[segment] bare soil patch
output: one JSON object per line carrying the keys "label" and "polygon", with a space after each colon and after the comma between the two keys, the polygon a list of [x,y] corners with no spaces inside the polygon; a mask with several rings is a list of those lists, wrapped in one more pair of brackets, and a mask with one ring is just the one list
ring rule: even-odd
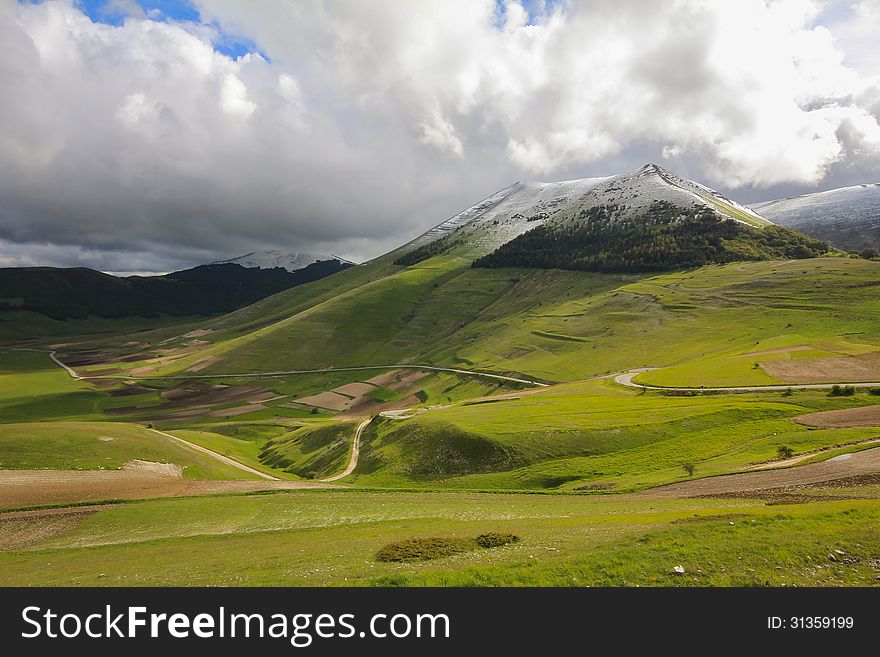
{"label": "bare soil patch", "polygon": [[113,376],[125,374],[127,372],[123,369],[112,367],[107,367],[99,369],[81,369],[77,372],[82,376]]}
{"label": "bare soil patch", "polygon": [[0,514],[0,552],[10,550],[20,549],[36,543],[44,541],[73,529],[81,522],[107,505],[102,506],[15,512],[5,513]]}
{"label": "bare soil patch", "polygon": [[230,418],[258,411],[267,408],[264,404],[251,404],[235,407],[210,411],[207,415],[212,417],[225,418]]}
{"label": "bare soil patch", "polygon": [[110,392],[111,397],[117,397],[132,396],[154,392],[154,389],[136,383],[126,385],[122,388],[118,388]]}
{"label": "bare soil patch", "polygon": [[766,373],[782,382],[799,384],[818,383],[863,382],[880,381],[880,351],[854,356],[824,358],[768,361],[759,363]]}
{"label": "bare soil patch", "polygon": [[387,387],[391,384],[397,381],[397,377],[402,375],[404,371],[399,369],[383,373],[366,380],[366,383],[381,387]]}
{"label": "bare soil patch", "polygon": [[94,365],[105,363],[112,357],[109,353],[97,350],[83,350],[64,354],[62,358],[64,363],[72,367]]}
{"label": "bare soil patch", "polygon": [[385,411],[407,409],[419,405],[422,401],[414,395],[411,395],[395,401],[383,403],[376,401],[369,397],[363,397],[353,400],[349,407],[343,412],[339,414],[338,418],[355,417],[359,417],[367,415],[374,415],[377,413]]}
{"label": "bare soil patch", "polygon": [[[105,414],[114,416],[135,415],[154,420],[191,418],[207,415],[215,417],[230,417],[262,409],[265,402],[280,398],[270,390],[255,386],[227,386],[212,384],[202,381],[190,381],[168,390],[163,391],[160,396],[167,401],[157,405],[146,407],[127,406],[113,409],[105,409]],[[210,410],[214,407],[231,403],[237,403],[241,405],[223,409]]]}
{"label": "bare soil patch", "polygon": [[354,398],[365,395],[376,389],[376,386],[368,383],[359,382],[355,382],[332,389],[332,392]]}
{"label": "bare soil patch", "polygon": [[[770,504],[792,504],[818,500],[871,499],[877,498],[880,494],[876,487],[880,485],[880,474],[869,474],[838,479],[833,481],[814,484],[797,485],[763,490],[757,493],[751,492],[735,492],[716,495],[715,497],[732,498],[761,499]],[[807,493],[817,490],[824,490],[841,491],[830,494],[824,494],[819,497]]]}
{"label": "bare soil patch", "polygon": [[404,388],[429,375],[429,372],[419,370],[405,369],[398,369],[383,373],[366,380],[366,383],[379,387],[385,387],[396,391]]}
{"label": "bare soil patch", "polygon": [[352,399],[333,392],[323,392],[318,394],[304,397],[294,400],[295,403],[322,408],[330,410],[339,411],[347,408]]}
{"label": "bare soil patch", "polygon": [[403,391],[414,385],[419,381],[430,375],[430,373],[428,372],[417,370],[402,370],[399,375],[401,380],[389,383],[386,387],[395,391]]}
{"label": "bare soil patch", "polygon": [[871,427],[875,426],[880,427],[880,403],[869,406],[854,408],[834,410],[808,414],[795,417],[795,421],[808,426],[820,428]]}
{"label": "bare soil patch", "polygon": [[688,497],[711,496],[735,493],[753,494],[764,490],[801,485],[817,484],[846,478],[880,473],[880,448],[873,448],[859,452],[842,455],[847,458],[837,457],[821,462],[781,469],[750,472],[691,480],[658,487],[645,492],[640,495],[655,497]]}
{"label": "bare soil patch", "polygon": [[128,373],[129,376],[148,376],[156,373],[158,368],[154,366],[143,366],[130,370]]}
{"label": "bare soil patch", "polygon": [[172,463],[164,463],[140,460],[141,459],[134,459],[124,464],[123,469],[127,471],[150,473],[170,477],[181,477],[183,473],[183,467]]}
{"label": "bare soil patch", "polygon": [[174,496],[222,493],[240,493],[267,490],[284,490],[302,488],[326,488],[332,485],[313,482],[256,480],[228,481],[196,481],[138,469],[118,470],[69,471],[59,470],[0,470],[0,508],[120,499],[143,499]]}

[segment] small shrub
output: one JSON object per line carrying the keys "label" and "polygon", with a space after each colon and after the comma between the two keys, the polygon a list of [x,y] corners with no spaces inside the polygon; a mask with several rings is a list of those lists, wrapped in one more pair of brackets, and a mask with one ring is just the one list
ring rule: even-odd
{"label": "small shrub", "polygon": [[696,468],[693,462],[689,462],[682,463],[682,467],[688,475],[688,476],[692,476],[694,473]]}
{"label": "small shrub", "polygon": [[489,532],[478,536],[474,539],[477,545],[484,548],[489,548],[498,547],[520,541],[519,536],[509,533]]}
{"label": "small shrub", "polygon": [[868,394],[876,396],[880,396],[880,388],[871,388],[868,390]]}
{"label": "small shrub", "polygon": [[792,396],[793,394],[793,390],[790,386],[789,388],[787,388],[783,394],[783,396],[788,397]]}
{"label": "small shrub", "polygon": [[377,560],[387,562],[402,562],[425,561],[450,556],[475,549],[476,545],[473,539],[442,537],[427,537],[406,540],[388,544],[380,549],[376,556]]}
{"label": "small shrub", "polygon": [[794,453],[793,449],[787,445],[780,445],[777,450],[779,458],[790,458]]}
{"label": "small shrub", "polygon": [[408,562],[425,561],[449,556],[482,548],[493,548],[514,543],[520,540],[518,536],[509,533],[489,532],[473,538],[435,537],[415,538],[391,543],[381,548],[376,555],[377,561],[390,562]]}

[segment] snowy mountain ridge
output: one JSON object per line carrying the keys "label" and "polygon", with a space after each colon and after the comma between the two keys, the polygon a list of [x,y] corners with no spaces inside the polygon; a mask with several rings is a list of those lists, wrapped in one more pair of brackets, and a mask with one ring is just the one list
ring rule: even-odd
{"label": "snowy mountain ridge", "polygon": [[613,176],[553,182],[518,182],[504,188],[431,229],[392,253],[399,256],[424,247],[443,238],[457,236],[456,241],[468,247],[477,255],[486,254],[532,229],[543,224],[578,221],[584,211],[601,205],[617,207],[619,216],[626,218],[643,215],[655,201],[664,201],[681,208],[710,207],[723,217],[758,228],[772,224],[753,210],[733,201],[707,186],[682,178],[655,164],[648,164],[636,170]]}
{"label": "snowy mountain ridge", "polygon": [[753,208],[776,223],[797,229],[816,238],[826,240],[842,249],[880,248],[880,183],[851,186],[754,204]]}
{"label": "snowy mountain ridge", "polygon": [[336,260],[346,264],[356,264],[346,259],[332,254],[293,253],[280,250],[264,250],[250,253],[226,260],[218,261],[211,264],[236,264],[248,268],[258,268],[262,269],[283,268],[290,272],[298,271],[316,262],[332,260]]}

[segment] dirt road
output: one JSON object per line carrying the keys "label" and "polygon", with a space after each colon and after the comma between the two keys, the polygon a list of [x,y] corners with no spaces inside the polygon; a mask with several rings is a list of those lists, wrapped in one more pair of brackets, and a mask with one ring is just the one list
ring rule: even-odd
{"label": "dirt road", "polygon": [[862,475],[880,473],[880,448],[873,448],[858,452],[840,455],[821,462],[780,469],[759,471],[705,478],[665,485],[645,491],[639,495],[661,498],[707,496],[723,494],[755,492],[763,490],[810,484],[817,484]]}
{"label": "dirt road", "polygon": [[848,382],[813,384],[782,384],[755,386],[738,386],[716,387],[696,386],[686,387],[664,386],[655,386],[637,383],[632,380],[639,374],[657,368],[639,368],[625,372],[614,377],[615,382],[628,387],[649,390],[689,392],[709,391],[716,392],[762,392],[783,391],[787,389],[798,390],[824,390],[833,388],[834,386],[863,388],[880,386],[880,382]]}
{"label": "dirt road", "polygon": [[264,479],[274,481],[279,481],[279,478],[265,473],[250,467],[226,456],[168,433],[151,428],[149,428],[150,431],[180,443],[192,449],[206,454],[220,461],[244,471],[258,476]]}
{"label": "dirt road", "polygon": [[322,480],[320,481],[327,483],[339,480],[351,474],[357,466],[359,454],[361,436],[365,428],[371,423],[373,418],[367,418],[358,427],[354,439],[351,457],[348,465],[342,473]]}
{"label": "dirt road", "polygon": [[[123,379],[143,380],[158,379],[177,380],[255,377],[262,377],[331,372],[360,371],[395,369],[411,369],[455,373],[477,377],[519,383],[543,388],[549,384],[533,380],[470,370],[423,365],[403,364],[320,368],[314,369],[218,374],[197,374],[166,376],[133,376],[129,374],[121,375],[117,374],[109,375],[80,375],[71,367],[62,362],[56,355],[56,351],[47,352],[52,360],[66,371],[73,378],[82,380],[103,379]],[[19,351],[43,351],[38,349],[24,348],[18,348]]]}

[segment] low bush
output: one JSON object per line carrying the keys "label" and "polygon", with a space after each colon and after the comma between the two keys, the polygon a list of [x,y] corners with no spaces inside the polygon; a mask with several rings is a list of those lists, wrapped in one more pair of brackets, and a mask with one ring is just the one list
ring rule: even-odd
{"label": "low bush", "polygon": [[441,537],[428,537],[426,538],[417,538],[391,543],[381,548],[376,555],[377,560],[387,562],[404,562],[423,561],[450,556],[459,553],[473,550],[476,546],[473,539]]}
{"label": "low bush", "polygon": [[477,545],[484,548],[489,548],[498,547],[520,541],[519,536],[509,533],[489,532],[478,536],[474,539]]}
{"label": "low bush", "polygon": [[429,537],[409,539],[388,544],[384,546],[377,552],[376,557],[378,561],[389,562],[412,562],[425,561],[449,556],[482,548],[494,548],[514,543],[520,540],[518,536],[509,533],[489,532],[473,538],[441,537]]}

